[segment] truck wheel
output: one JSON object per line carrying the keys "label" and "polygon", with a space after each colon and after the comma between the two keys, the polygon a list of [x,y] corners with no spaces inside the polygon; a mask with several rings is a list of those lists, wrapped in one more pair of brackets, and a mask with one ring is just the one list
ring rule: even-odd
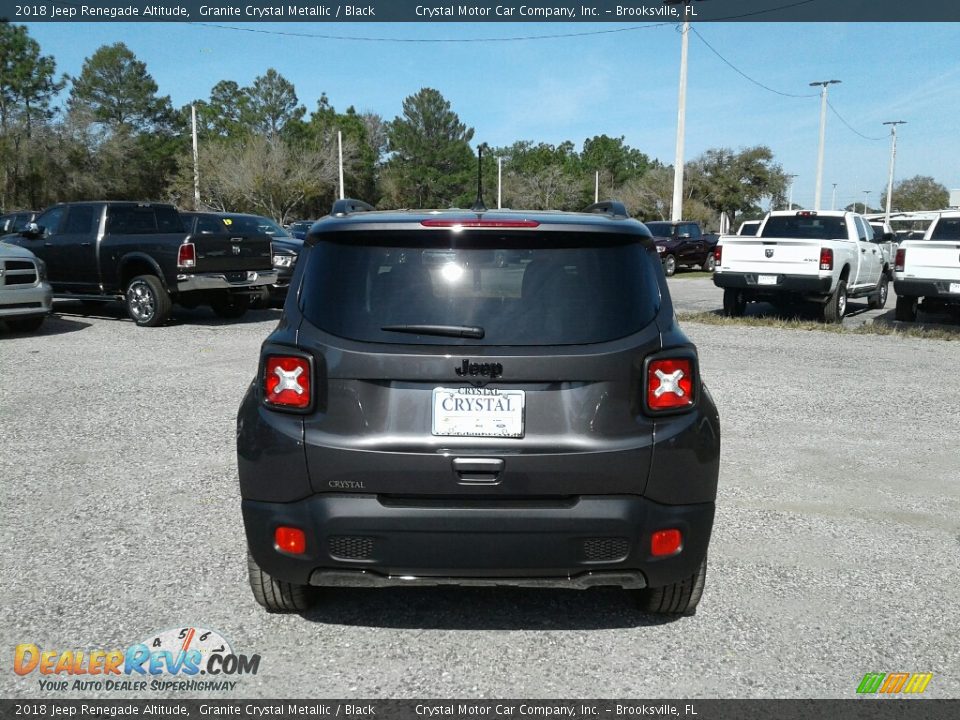
{"label": "truck wheel", "polygon": [[881,309],[886,305],[888,294],[888,286],[889,280],[887,275],[883,274],[878,282],[877,290],[868,297],[868,307],[871,309]]}
{"label": "truck wheel", "polygon": [[648,588],[637,591],[638,595],[637,599],[640,609],[644,612],[662,614],[679,614],[694,615],[701,598],[705,583],[707,562],[706,557],[693,576],[676,583],[660,587]]}
{"label": "truck wheel", "polygon": [[36,316],[32,317],[7,319],[8,327],[15,332],[33,332],[39,329],[44,322],[45,316]]}
{"label": "truck wheel", "polygon": [[676,259],[673,255],[667,254],[663,259],[663,266],[666,277],[670,277],[675,274],[677,267]]}
{"label": "truck wheel", "polygon": [[125,295],[125,302],[128,313],[137,325],[143,327],[153,327],[161,325],[169,318],[172,308],[171,298],[162,285],[158,277],[151,275],[142,275],[133,278],[128,285]]}
{"label": "truck wheel", "polygon": [[918,298],[913,296],[898,296],[895,311],[895,319],[898,321],[915,322],[917,318],[918,306]]}
{"label": "truck wheel", "polygon": [[725,288],[723,298],[723,312],[726,317],[740,317],[744,315],[746,306],[746,301],[742,290],[734,288]]}
{"label": "truck wheel", "polygon": [[246,313],[250,306],[250,300],[249,296],[243,295],[234,295],[224,294],[211,299],[210,306],[214,313],[218,316],[225,319],[237,319],[241,317]]}
{"label": "truck wheel", "polygon": [[277,580],[262,570],[248,551],[248,573],[250,585],[255,599],[263,608],[272,613],[280,613],[303,612],[312,607],[315,601],[315,590],[309,586],[293,584]]}
{"label": "truck wheel", "polygon": [[710,273],[714,272],[715,268],[715,259],[712,253],[708,255],[706,261],[702,265],[702,270],[706,272]]}
{"label": "truck wheel", "polygon": [[824,305],[822,311],[822,318],[823,322],[833,324],[840,323],[845,315],[847,307],[847,298],[846,281],[841,279],[838,283],[836,288]]}

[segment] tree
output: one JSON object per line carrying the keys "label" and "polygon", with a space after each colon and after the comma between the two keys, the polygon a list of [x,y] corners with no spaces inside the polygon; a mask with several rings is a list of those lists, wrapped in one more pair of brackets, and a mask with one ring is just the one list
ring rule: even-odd
{"label": "tree", "polygon": [[292,120],[300,120],[306,112],[305,108],[299,105],[294,86],[274,69],[269,67],[265,75],[257,77],[251,87],[245,89],[246,96],[245,107],[239,106],[241,117],[246,114],[246,120],[254,131],[263,133],[271,137],[278,135],[285,125]]}
{"label": "tree", "polygon": [[403,114],[391,122],[387,133],[390,158],[385,167],[387,202],[395,206],[419,208],[471,204],[476,192],[470,192],[475,164],[469,143],[475,131],[462,123],[450,105],[436,89],[423,88],[416,95],[408,96],[403,102]]}
{"label": "tree", "polygon": [[121,41],[113,45],[100,47],[93,55],[85,60],[80,76],[74,79],[68,103],[71,112],[87,111],[95,122],[101,123],[112,131],[124,126],[135,131],[150,131],[170,120],[170,96],[157,97],[158,86],[143,64]]}
{"label": "tree", "polygon": [[572,142],[566,141],[555,146],[547,143],[535,143],[531,141],[519,141],[510,146],[496,149],[490,155],[491,164],[490,171],[485,173],[485,187],[495,187],[496,170],[493,162],[497,157],[502,158],[504,168],[503,193],[505,206],[526,209],[551,209],[576,210],[583,206],[582,198],[586,185],[585,175],[580,171],[580,160]]}
{"label": "tree", "polygon": [[[600,173],[599,180],[603,195],[609,196],[619,193],[620,188],[629,181],[637,179],[643,175],[650,166],[650,160],[647,155],[625,144],[624,137],[612,138],[606,135],[601,135],[585,140],[580,157],[580,162],[586,175],[593,177],[596,172]],[[592,202],[592,186],[589,198]]]}
{"label": "tree", "polygon": [[765,198],[771,198],[775,204],[781,204],[787,185],[787,178],[780,165],[774,162],[772,150],[765,146],[758,146],[735,152],[724,147],[708,150],[686,166],[685,175],[691,198],[698,200],[717,213],[726,213],[733,224],[737,213],[750,212]]}
{"label": "tree", "polygon": [[[893,187],[891,208],[900,211],[938,210],[947,207],[949,200],[949,193],[947,188],[929,176],[917,176],[897,182]],[[886,191],[881,196],[880,206],[886,208]]]}

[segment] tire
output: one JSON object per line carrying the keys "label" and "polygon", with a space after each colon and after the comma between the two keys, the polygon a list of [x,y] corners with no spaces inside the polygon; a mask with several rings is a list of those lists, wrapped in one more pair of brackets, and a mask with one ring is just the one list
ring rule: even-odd
{"label": "tire", "polygon": [[249,582],[255,599],[264,609],[271,613],[286,613],[303,612],[311,608],[315,602],[315,590],[308,586],[289,583],[277,580],[262,570],[248,552],[247,557]]}
{"label": "tire", "polygon": [[918,298],[914,296],[898,296],[895,311],[895,318],[897,321],[910,322],[915,322],[917,318],[918,306]]}
{"label": "tire", "polygon": [[648,588],[637,591],[637,602],[642,612],[660,614],[678,614],[693,615],[701,599],[705,583],[707,559],[705,558],[693,576],[667,586]]}
{"label": "tire", "polygon": [[159,278],[153,275],[141,275],[133,278],[127,287],[125,294],[125,303],[128,314],[139,327],[155,327],[163,324],[169,319],[172,308],[171,298],[161,283]]}
{"label": "tire", "polygon": [[715,271],[715,259],[712,253],[707,257],[705,262],[701,265],[703,271],[711,273]]}
{"label": "tire", "polygon": [[744,315],[746,307],[746,301],[742,290],[734,288],[725,288],[723,298],[723,314],[728,317],[740,317]]}
{"label": "tire", "polygon": [[846,280],[840,279],[836,288],[822,308],[821,315],[823,322],[830,324],[834,324],[841,323],[846,313],[847,305],[847,297]]}
{"label": "tire", "polygon": [[45,316],[35,316],[31,317],[6,319],[6,321],[10,329],[15,332],[33,332],[39,329],[45,320]]}
{"label": "tire", "polygon": [[868,297],[868,307],[871,309],[882,309],[886,304],[888,296],[888,290],[889,280],[888,276],[884,272],[878,282],[877,290]]}
{"label": "tire", "polygon": [[677,268],[677,264],[676,259],[673,255],[669,254],[663,258],[663,266],[664,272],[667,277],[672,277],[675,273]]}
{"label": "tire", "polygon": [[250,297],[245,295],[232,295],[224,294],[217,297],[210,301],[210,306],[214,313],[218,316],[225,319],[237,319],[245,315],[250,306]]}

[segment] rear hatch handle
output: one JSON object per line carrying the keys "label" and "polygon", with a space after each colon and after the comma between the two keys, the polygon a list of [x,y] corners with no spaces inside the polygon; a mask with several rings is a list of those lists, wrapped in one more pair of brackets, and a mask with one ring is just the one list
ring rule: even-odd
{"label": "rear hatch handle", "polygon": [[481,458],[472,457],[468,458],[453,458],[452,463],[453,469],[458,478],[460,484],[475,485],[492,485],[500,483],[500,477],[505,465],[504,460],[497,458]]}

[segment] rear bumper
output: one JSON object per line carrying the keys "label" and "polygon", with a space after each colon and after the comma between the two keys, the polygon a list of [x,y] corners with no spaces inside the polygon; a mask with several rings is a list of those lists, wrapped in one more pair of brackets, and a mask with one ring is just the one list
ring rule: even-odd
{"label": "rear bumper", "polygon": [[241,271],[237,273],[211,273],[181,274],[176,277],[176,292],[216,291],[225,290],[245,291],[249,289],[272,285],[277,282],[277,270]]}
{"label": "rear bumper", "polygon": [[945,280],[895,280],[894,285],[895,293],[899,296],[933,298],[950,302],[960,303],[960,294],[949,292],[951,281]]}
{"label": "rear bumper", "polygon": [[713,279],[715,286],[723,288],[748,289],[758,294],[787,292],[809,294],[830,294],[832,277],[824,277],[804,275],[775,274],[776,283],[771,285],[759,285],[758,276],[762,273],[747,273],[724,271],[714,273]]}
{"label": "rear bumper", "polygon": [[13,319],[48,315],[52,310],[52,301],[53,295],[51,285],[45,281],[32,285],[26,286],[16,285],[0,287],[0,320],[8,318]]}
{"label": "rear bumper", "polygon": [[[291,503],[242,502],[242,509],[250,551],[260,567],[277,579],[299,584],[331,585],[442,584],[492,584],[585,587],[601,584],[629,587],[661,586],[692,576],[706,555],[714,518],[714,504],[663,505],[638,496],[583,496],[550,500],[429,499],[395,498],[373,495],[321,494]],[[656,530],[678,528],[685,538],[679,554],[657,559],[650,554],[651,535]],[[307,538],[305,555],[292,556],[274,548],[274,530],[281,525],[302,528]]]}

